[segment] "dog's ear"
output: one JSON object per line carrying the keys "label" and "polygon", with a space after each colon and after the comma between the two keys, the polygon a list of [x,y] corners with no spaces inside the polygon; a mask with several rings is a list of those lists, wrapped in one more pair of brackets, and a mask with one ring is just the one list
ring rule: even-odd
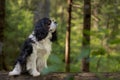
{"label": "dog's ear", "polygon": [[57,40],[57,31],[56,31],[52,33],[52,36],[51,41],[53,42]]}
{"label": "dog's ear", "polygon": [[48,32],[48,31],[43,28],[39,28],[35,30],[35,35],[38,41],[43,39],[47,36]]}
{"label": "dog's ear", "polygon": [[34,30],[34,34],[36,37],[38,41],[44,39],[48,34],[48,29],[46,28],[44,23],[37,23],[37,25],[36,25]]}

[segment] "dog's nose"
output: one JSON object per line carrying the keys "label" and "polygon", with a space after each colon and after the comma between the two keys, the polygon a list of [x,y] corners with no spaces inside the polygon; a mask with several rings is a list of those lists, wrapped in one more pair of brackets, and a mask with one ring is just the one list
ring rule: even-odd
{"label": "dog's nose", "polygon": [[56,20],[54,23],[57,24]]}

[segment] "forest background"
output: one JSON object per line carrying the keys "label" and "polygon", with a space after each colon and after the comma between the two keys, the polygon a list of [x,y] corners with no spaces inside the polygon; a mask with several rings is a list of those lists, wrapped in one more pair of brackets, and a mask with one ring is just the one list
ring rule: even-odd
{"label": "forest background", "polygon": [[[6,23],[4,29],[4,43],[3,50],[5,57],[5,63],[10,71],[13,67],[14,62],[20,52],[20,48],[24,41],[29,35],[32,31],[34,27],[34,23],[39,19],[43,18],[44,17],[49,17],[57,21],[58,25],[57,30],[58,39],[57,42],[53,43],[52,50],[51,54],[48,61],[48,69],[44,69],[42,73],[55,72],[64,72],[65,70],[65,38],[67,22],[67,1],[65,0],[6,0],[5,4],[6,4],[5,10],[6,14],[5,19]],[[116,72],[120,71],[120,19],[120,0],[91,0],[91,29],[90,34],[91,38],[90,45],[90,59],[89,58],[90,66],[90,72]],[[82,37],[83,25],[83,14],[84,16],[83,10],[84,0],[73,0],[72,12],[71,31],[71,44],[70,55],[71,59],[70,66],[70,72],[81,72],[81,62],[83,57],[87,55],[86,53],[89,52],[89,50],[82,50],[82,41],[83,35]]]}

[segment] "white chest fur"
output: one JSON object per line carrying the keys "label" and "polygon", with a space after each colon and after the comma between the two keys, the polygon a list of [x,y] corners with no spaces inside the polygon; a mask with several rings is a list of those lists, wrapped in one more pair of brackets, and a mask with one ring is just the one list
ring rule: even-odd
{"label": "white chest fur", "polygon": [[36,49],[37,53],[37,68],[39,72],[45,67],[47,67],[47,60],[49,56],[50,55],[52,42],[50,41],[51,35],[50,33],[46,38],[36,44],[35,46],[37,50]]}
{"label": "white chest fur", "polygon": [[33,43],[34,50],[37,51],[37,55],[39,55],[50,54],[51,50],[51,46],[52,44],[50,40],[51,36],[51,33],[49,33],[47,37],[44,39],[40,41],[36,41],[34,45]]}

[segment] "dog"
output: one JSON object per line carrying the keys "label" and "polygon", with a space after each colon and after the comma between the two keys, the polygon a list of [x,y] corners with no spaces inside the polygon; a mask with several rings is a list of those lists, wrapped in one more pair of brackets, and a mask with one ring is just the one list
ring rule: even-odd
{"label": "dog", "polygon": [[34,77],[39,76],[41,71],[44,69],[42,68],[47,68],[47,60],[50,54],[51,50],[51,46],[53,41],[56,41],[57,37],[56,32],[57,23],[55,21],[51,20],[48,18],[43,18],[39,20],[35,25],[35,27],[33,31],[25,41],[21,49],[19,57],[17,59],[13,70],[10,72],[9,73],[10,76],[19,75],[23,72],[23,70],[29,71],[27,72]]}

